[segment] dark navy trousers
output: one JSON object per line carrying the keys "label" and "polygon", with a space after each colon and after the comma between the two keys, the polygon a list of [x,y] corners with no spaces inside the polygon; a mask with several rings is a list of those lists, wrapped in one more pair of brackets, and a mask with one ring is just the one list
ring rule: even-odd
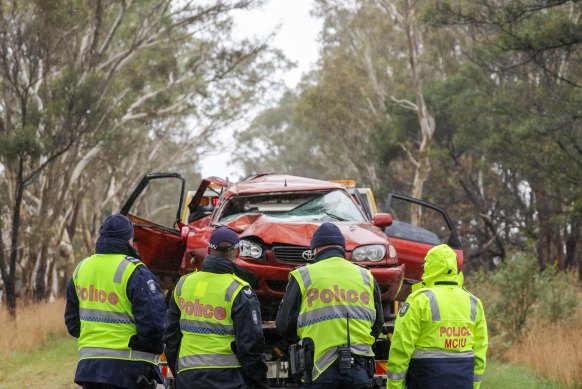
{"label": "dark navy trousers", "polygon": [[356,356],[355,361],[348,373],[341,374],[339,368],[339,361],[337,360],[314,381],[310,384],[304,386],[305,389],[365,389],[369,388],[370,381],[369,370],[374,368],[374,362],[373,358],[365,358]]}

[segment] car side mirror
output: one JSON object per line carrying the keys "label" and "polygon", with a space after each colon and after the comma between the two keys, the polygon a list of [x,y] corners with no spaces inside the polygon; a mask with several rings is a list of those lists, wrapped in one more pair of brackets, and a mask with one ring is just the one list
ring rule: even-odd
{"label": "car side mirror", "polygon": [[380,228],[386,227],[391,225],[393,221],[392,216],[391,214],[387,213],[378,213],[374,216],[373,223],[374,225]]}

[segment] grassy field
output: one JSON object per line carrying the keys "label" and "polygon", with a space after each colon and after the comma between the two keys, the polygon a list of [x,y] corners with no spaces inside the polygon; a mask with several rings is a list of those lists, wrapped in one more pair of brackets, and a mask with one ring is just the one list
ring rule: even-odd
{"label": "grassy field", "polygon": [[[74,372],[76,361],[76,340],[71,337],[53,336],[48,338],[45,344],[40,349],[24,352],[17,352],[9,354],[7,369],[0,372],[0,388],[44,388],[51,389],[80,388],[73,383]],[[490,361],[482,383],[482,389],[563,389],[567,387],[546,380],[526,368],[507,364],[497,361]]]}
{"label": "grassy field", "polygon": [[76,364],[76,338],[61,336],[49,336],[42,347],[35,350],[9,353],[7,361],[6,369],[0,370],[0,388],[35,388],[58,389],[73,388],[80,389],[73,381]]}
{"label": "grassy field", "polygon": [[[4,309],[0,309],[0,346],[2,350],[10,350],[0,371],[0,389],[7,388],[80,388],[73,383],[76,360],[76,339],[67,335],[63,320],[64,301],[21,307],[18,312],[18,319],[15,323],[9,320]],[[540,388],[557,389],[582,389],[582,345],[581,322],[575,322],[563,327],[554,327],[550,326],[533,331],[507,353],[506,358],[509,362],[489,359],[482,385],[482,389],[536,389]]]}
{"label": "grassy field", "polygon": [[560,386],[558,383],[547,380],[536,374],[531,370],[524,367],[509,364],[504,362],[496,361],[488,361],[487,368],[482,382],[481,389],[496,389],[500,388],[507,389],[566,389],[566,386]]}

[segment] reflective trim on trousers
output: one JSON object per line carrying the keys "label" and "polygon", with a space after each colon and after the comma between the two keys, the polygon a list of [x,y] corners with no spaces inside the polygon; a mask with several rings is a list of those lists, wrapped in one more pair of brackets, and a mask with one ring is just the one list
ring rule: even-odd
{"label": "reflective trim on trousers", "polygon": [[235,354],[201,354],[199,355],[191,355],[178,358],[177,365],[177,370],[179,371],[190,368],[207,368],[212,367],[235,368],[240,367],[240,364]]}
{"label": "reflective trim on trousers", "polygon": [[431,309],[432,319],[434,321],[439,321],[441,320],[440,316],[440,312],[438,304],[436,297],[431,289],[424,291],[424,293],[429,300]]}
{"label": "reflective trim on trousers", "polygon": [[449,352],[441,350],[420,350],[416,349],[411,357],[414,359],[421,359],[425,358],[427,359],[434,358],[432,359],[447,358],[474,358],[474,353],[472,350],[463,352]]}
{"label": "reflective trim on trousers", "polygon": [[298,316],[297,323],[298,328],[329,320],[344,318],[346,318],[349,313],[349,319],[362,320],[373,322],[375,321],[376,311],[373,309],[358,306],[342,305],[335,305],[316,309],[315,310],[303,313]]}
{"label": "reflective trim on trousers", "polygon": [[471,322],[475,322],[477,313],[477,299],[475,296],[471,295],[470,296],[471,314]]}
{"label": "reflective trim on trousers", "polygon": [[390,380],[403,380],[405,379],[407,375],[407,371],[397,373],[388,371],[387,374],[387,378]]}
{"label": "reflective trim on trousers", "polygon": [[474,374],[473,378],[473,382],[481,382],[482,378],[482,376],[480,375]]}
{"label": "reflective trim on trousers", "polygon": [[225,297],[225,301],[229,302],[232,301],[233,294],[234,294],[236,290],[241,284],[241,283],[235,280],[229,285],[229,286],[226,292]]}
{"label": "reflective trim on trousers", "polygon": [[233,325],[225,325],[217,323],[213,323],[196,320],[180,319],[180,329],[186,332],[202,334],[207,334],[230,335],[228,336],[234,335],[234,329]]}
{"label": "reflective trim on trousers", "polygon": [[[337,358],[337,347],[334,347],[325,352],[314,364],[312,371],[312,379],[315,379],[319,374],[330,366]],[[356,344],[350,346],[351,352],[355,354],[370,356],[374,356],[370,345],[362,344]]]}
{"label": "reflective trim on trousers", "polygon": [[122,312],[116,312],[85,308],[80,308],[79,310],[80,320],[95,322],[107,323],[120,324],[134,324],[134,319],[128,313]]}
{"label": "reflective trim on trousers", "polygon": [[298,269],[299,274],[300,273],[302,280],[303,280],[304,288],[307,288],[311,283],[311,279],[310,274],[308,270],[307,266],[303,266]]}
{"label": "reflective trim on trousers", "polygon": [[120,350],[104,348],[90,347],[84,347],[79,350],[78,354],[79,360],[89,358],[108,358],[130,360],[137,360],[150,362],[156,364],[159,362],[159,355],[130,349]]}
{"label": "reflective trim on trousers", "polygon": [[130,261],[125,258],[120,262],[120,263],[117,268],[114,277],[113,281],[116,283],[121,283],[123,276],[123,274],[126,268],[130,263]]}

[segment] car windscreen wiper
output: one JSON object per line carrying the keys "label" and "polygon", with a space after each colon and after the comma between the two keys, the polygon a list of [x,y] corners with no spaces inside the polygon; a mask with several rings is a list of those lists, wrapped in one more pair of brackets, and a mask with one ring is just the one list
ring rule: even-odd
{"label": "car windscreen wiper", "polygon": [[348,221],[348,220],[334,214],[324,211],[323,212],[323,213],[332,218],[339,221]]}

